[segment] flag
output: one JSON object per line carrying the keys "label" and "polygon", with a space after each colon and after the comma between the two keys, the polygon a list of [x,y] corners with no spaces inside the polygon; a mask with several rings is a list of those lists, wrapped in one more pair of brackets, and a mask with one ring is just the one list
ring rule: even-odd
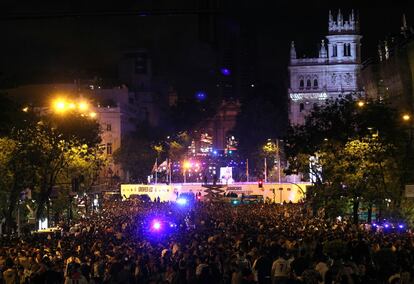
{"label": "flag", "polygon": [[156,172],[158,167],[157,166],[157,158],[156,160],[151,171],[151,173],[155,173]]}
{"label": "flag", "polygon": [[161,163],[158,167],[157,171],[160,172],[167,170],[167,166],[168,166],[167,160],[165,160],[165,161]]}

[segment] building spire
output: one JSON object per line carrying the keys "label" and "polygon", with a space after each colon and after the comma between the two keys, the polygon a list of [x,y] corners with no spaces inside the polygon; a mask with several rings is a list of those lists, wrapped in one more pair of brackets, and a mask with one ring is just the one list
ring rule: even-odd
{"label": "building spire", "polygon": [[327,58],[327,51],[325,46],[325,42],[323,39],[321,42],[321,45],[319,53],[319,58]]}
{"label": "building spire", "polygon": [[404,34],[408,31],[407,20],[406,22],[406,17],[405,12],[402,16],[402,20],[401,33]]}
{"label": "building spire", "polygon": [[290,54],[290,58],[293,59],[297,59],[296,49],[295,48],[294,41],[291,42]]}
{"label": "building spire", "polygon": [[339,9],[337,17],[337,22],[338,26],[343,26],[343,17],[340,9]]}

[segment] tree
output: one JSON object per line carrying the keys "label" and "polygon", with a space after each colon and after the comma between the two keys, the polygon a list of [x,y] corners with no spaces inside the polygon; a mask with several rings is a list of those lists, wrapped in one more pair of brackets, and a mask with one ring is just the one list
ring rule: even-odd
{"label": "tree", "polygon": [[397,112],[384,102],[370,101],[364,105],[363,109],[358,107],[355,99],[351,95],[340,99],[327,101],[325,105],[315,107],[308,117],[306,117],[304,125],[294,126],[289,129],[285,151],[289,162],[289,170],[305,173],[309,173],[309,177],[314,184],[311,196],[314,206],[326,206],[334,200],[344,199],[352,202],[354,222],[358,220],[358,209],[361,201],[367,202],[370,216],[373,203],[381,207],[385,196],[397,201],[400,197],[396,188],[401,176],[401,139],[403,135]]}
{"label": "tree", "polygon": [[[56,195],[57,195],[53,203],[53,208],[55,212],[61,212],[68,207],[68,197],[71,198],[69,194],[73,189],[71,188],[73,179],[77,179],[81,186],[79,194],[87,195],[91,191],[93,186],[97,180],[100,172],[104,167],[107,161],[106,160],[102,149],[97,146],[93,147],[89,147],[85,144],[73,147],[66,153],[67,165],[58,175],[56,182],[59,189]],[[87,209],[89,209],[85,203],[86,213],[88,213]]]}
{"label": "tree", "polygon": [[95,176],[99,168],[100,158],[92,160],[91,155],[95,153],[94,159],[98,157],[94,151],[100,141],[99,132],[99,126],[96,121],[74,114],[65,118],[52,115],[39,117],[27,107],[22,108],[13,102],[0,97],[1,101],[7,103],[4,107],[8,108],[4,115],[5,121],[10,123],[0,129],[0,134],[4,136],[0,140],[0,147],[2,151],[0,157],[0,193],[3,197],[2,212],[6,219],[7,228],[12,228],[15,210],[18,203],[20,193],[28,188],[32,190],[37,209],[36,214],[38,219],[45,217],[44,210],[49,208],[49,198],[58,178],[64,170],[74,171],[73,163],[79,159],[88,160],[90,165],[95,165],[87,169],[83,166],[77,168],[84,175],[93,171]]}
{"label": "tree", "polygon": [[394,200],[398,199],[398,165],[394,153],[394,147],[381,141],[379,137],[366,138],[349,141],[345,146],[343,150],[342,158],[338,163],[339,171],[341,174],[343,186],[345,187],[346,195],[352,200],[353,206],[353,216],[354,222],[358,222],[358,209],[361,202],[366,202],[368,207],[368,221],[371,221],[372,208],[375,203],[381,209],[385,199],[390,199]]}
{"label": "tree", "polygon": [[65,113],[64,115],[58,114],[53,114],[42,118],[52,124],[61,135],[63,140],[69,141],[75,139],[80,145],[85,144],[92,148],[97,145],[102,141],[100,136],[101,132],[99,124],[96,120],[74,111],[74,112]]}
{"label": "tree", "polygon": [[130,137],[125,137],[120,148],[114,152],[113,157],[116,164],[121,164],[123,170],[129,173],[130,179],[135,182],[145,183],[157,156],[156,151],[153,149],[152,144],[145,136],[139,137],[137,135]]}
{"label": "tree", "polygon": [[[13,193],[14,173],[10,166],[12,162],[14,154],[16,154],[16,150],[17,146],[15,141],[7,138],[0,138],[0,177],[1,175],[0,184],[0,202],[1,211],[2,215],[6,218],[6,224],[9,228],[12,222],[12,218],[9,205],[11,200],[17,199],[19,193]],[[12,202],[14,205],[17,201]]]}

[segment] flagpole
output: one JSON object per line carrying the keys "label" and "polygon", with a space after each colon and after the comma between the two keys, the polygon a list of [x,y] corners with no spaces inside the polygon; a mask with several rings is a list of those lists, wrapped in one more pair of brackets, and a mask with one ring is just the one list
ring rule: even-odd
{"label": "flagpole", "polygon": [[249,182],[249,168],[248,159],[246,159],[246,172],[247,182]]}
{"label": "flagpole", "polygon": [[267,182],[267,161],[265,156],[264,161],[264,181]]}
{"label": "flagpole", "polygon": [[170,159],[169,162],[169,184],[173,183],[172,182],[172,169],[171,166],[172,168],[172,163]]}
{"label": "flagpole", "polygon": [[280,185],[281,179],[281,164],[279,144],[279,139],[276,140],[277,144],[277,154],[278,158],[277,156],[278,160],[278,182]]}
{"label": "flagpole", "polygon": [[157,176],[158,168],[157,157],[156,159],[156,163],[155,178],[155,184],[157,184]]}

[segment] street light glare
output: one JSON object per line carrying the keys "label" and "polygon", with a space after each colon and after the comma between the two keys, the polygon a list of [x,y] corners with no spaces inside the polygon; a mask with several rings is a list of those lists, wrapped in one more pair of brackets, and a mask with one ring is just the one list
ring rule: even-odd
{"label": "street light glare", "polygon": [[189,169],[191,166],[191,162],[187,161],[184,161],[183,166],[185,169]]}
{"label": "street light glare", "polygon": [[97,115],[97,113],[95,112],[91,112],[90,115],[91,118],[95,118]]}
{"label": "street light glare", "polygon": [[63,99],[58,99],[54,101],[53,106],[55,111],[58,112],[63,112],[65,111],[66,103]]}
{"label": "street light glare", "polygon": [[82,110],[87,110],[88,108],[88,104],[85,102],[80,102],[79,105],[79,109]]}
{"label": "street light glare", "polygon": [[410,115],[406,114],[405,113],[402,117],[404,121],[409,121],[411,119]]}
{"label": "street light glare", "polygon": [[362,107],[366,104],[362,101],[358,101],[358,103],[357,103],[359,107]]}

